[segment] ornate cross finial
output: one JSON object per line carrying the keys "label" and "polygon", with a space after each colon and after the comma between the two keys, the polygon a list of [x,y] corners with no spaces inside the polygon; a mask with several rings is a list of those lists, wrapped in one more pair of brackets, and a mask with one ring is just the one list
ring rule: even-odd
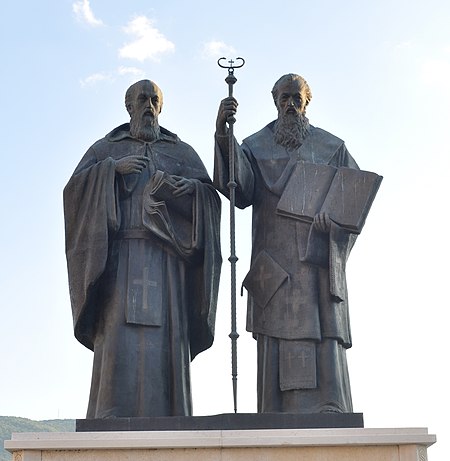
{"label": "ornate cross finial", "polygon": [[[228,69],[229,75],[233,75],[234,71],[234,69],[241,68],[245,64],[245,60],[243,58],[239,57],[236,58],[236,61],[232,60],[233,59],[228,60],[228,65],[222,65],[221,63],[222,59],[226,61],[227,58],[223,57],[217,61],[217,63],[221,68],[225,68]],[[238,65],[234,65],[238,59],[242,63]]]}

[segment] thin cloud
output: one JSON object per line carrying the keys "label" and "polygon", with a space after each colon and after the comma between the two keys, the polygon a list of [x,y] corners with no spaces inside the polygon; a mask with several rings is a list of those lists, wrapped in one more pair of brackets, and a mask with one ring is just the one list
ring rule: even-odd
{"label": "thin cloud", "polygon": [[129,78],[133,80],[140,79],[144,78],[145,74],[144,70],[136,67],[131,67],[121,66],[114,71],[108,72],[100,72],[94,73],[85,78],[80,80],[80,84],[82,88],[88,88],[103,83],[111,83],[115,82],[119,78]]}
{"label": "thin cloud", "polygon": [[203,50],[202,54],[205,59],[225,57],[229,56],[233,57],[236,52],[232,46],[228,45],[221,41],[209,41],[203,45]]}
{"label": "thin cloud", "polygon": [[100,82],[108,81],[112,81],[113,79],[110,74],[102,73],[98,72],[100,73],[95,73],[79,81],[82,87],[87,87],[92,86]]}
{"label": "thin cloud", "polygon": [[413,42],[411,41],[405,40],[407,41],[400,42],[395,45],[395,48],[398,50],[409,50],[413,48],[414,46]]}
{"label": "thin cloud", "polygon": [[80,0],[72,3],[72,9],[76,16],[78,20],[91,26],[96,27],[104,25],[102,20],[96,18],[91,8],[89,0]]}
{"label": "thin cloud", "polygon": [[132,67],[120,66],[117,71],[119,75],[123,76],[125,75],[129,75],[137,77],[142,77],[144,74],[144,70],[136,67]]}
{"label": "thin cloud", "polygon": [[124,45],[119,51],[119,57],[124,58],[137,60],[142,62],[148,59],[158,61],[160,56],[174,51],[175,45],[164,36],[158,29],[153,26],[153,22],[145,16],[138,16],[129,22],[124,29],[125,33],[135,37],[133,41]]}

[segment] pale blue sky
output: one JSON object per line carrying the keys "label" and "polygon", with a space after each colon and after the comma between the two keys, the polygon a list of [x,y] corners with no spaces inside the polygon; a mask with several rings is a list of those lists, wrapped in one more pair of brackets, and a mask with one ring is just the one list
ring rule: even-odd
{"label": "pale blue sky", "polygon": [[[236,72],[235,94],[240,103],[234,132],[240,140],[277,117],[269,91],[280,75],[295,71],[309,81],[314,96],[307,112],[311,123],[342,137],[361,168],[383,174],[384,180],[363,232],[349,260],[348,277],[354,347],[348,353],[355,411],[364,413],[366,427],[427,427],[438,436],[438,443],[429,450],[429,461],[444,461],[450,449],[448,381],[448,328],[450,303],[447,294],[450,253],[447,241],[450,221],[448,216],[450,93],[450,3],[446,1],[314,1],[169,1],[44,0],[33,2],[5,2],[0,20],[1,94],[1,123],[5,130],[1,149],[0,322],[0,414],[42,419],[84,417],[90,383],[91,353],[73,339],[65,263],[62,190],[82,155],[93,142],[127,119],[123,101],[125,89],[137,79],[152,78],[164,91],[164,108],[159,122],[194,147],[212,173],[213,132],[218,103],[227,93],[224,70],[215,63],[220,56],[246,58],[246,65]],[[195,415],[232,412],[229,348],[228,262],[224,263],[216,343],[192,363]],[[239,298],[239,412],[252,412],[256,410],[255,343],[245,331],[245,298]],[[248,269],[250,237],[250,211],[238,212],[238,285]],[[228,258],[228,204],[223,202],[223,259]]]}

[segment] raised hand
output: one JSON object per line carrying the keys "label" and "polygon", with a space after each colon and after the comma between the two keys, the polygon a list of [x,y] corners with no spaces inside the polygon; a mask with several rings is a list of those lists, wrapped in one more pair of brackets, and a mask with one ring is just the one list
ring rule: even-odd
{"label": "raised hand", "polygon": [[147,167],[148,161],[149,160],[147,157],[139,155],[129,155],[131,156],[124,157],[115,161],[116,166],[115,167],[116,172],[122,175],[124,175],[143,172],[141,171]]}
{"label": "raised hand", "polygon": [[225,135],[227,132],[226,121],[227,123],[228,118],[235,115],[237,111],[238,104],[237,100],[233,97],[228,97],[224,99],[220,102],[216,123],[216,133],[220,135]]}

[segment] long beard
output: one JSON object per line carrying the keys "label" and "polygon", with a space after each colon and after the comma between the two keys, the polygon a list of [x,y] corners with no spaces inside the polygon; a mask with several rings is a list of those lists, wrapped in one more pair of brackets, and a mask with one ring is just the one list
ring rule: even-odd
{"label": "long beard", "polygon": [[275,142],[289,149],[294,149],[300,147],[308,133],[310,128],[309,121],[304,114],[296,115],[290,115],[280,116],[275,123],[274,130]]}
{"label": "long beard", "polygon": [[150,142],[155,140],[159,138],[160,134],[160,129],[157,118],[151,118],[150,121],[148,117],[131,117],[130,122],[130,134],[134,137],[143,141]]}

